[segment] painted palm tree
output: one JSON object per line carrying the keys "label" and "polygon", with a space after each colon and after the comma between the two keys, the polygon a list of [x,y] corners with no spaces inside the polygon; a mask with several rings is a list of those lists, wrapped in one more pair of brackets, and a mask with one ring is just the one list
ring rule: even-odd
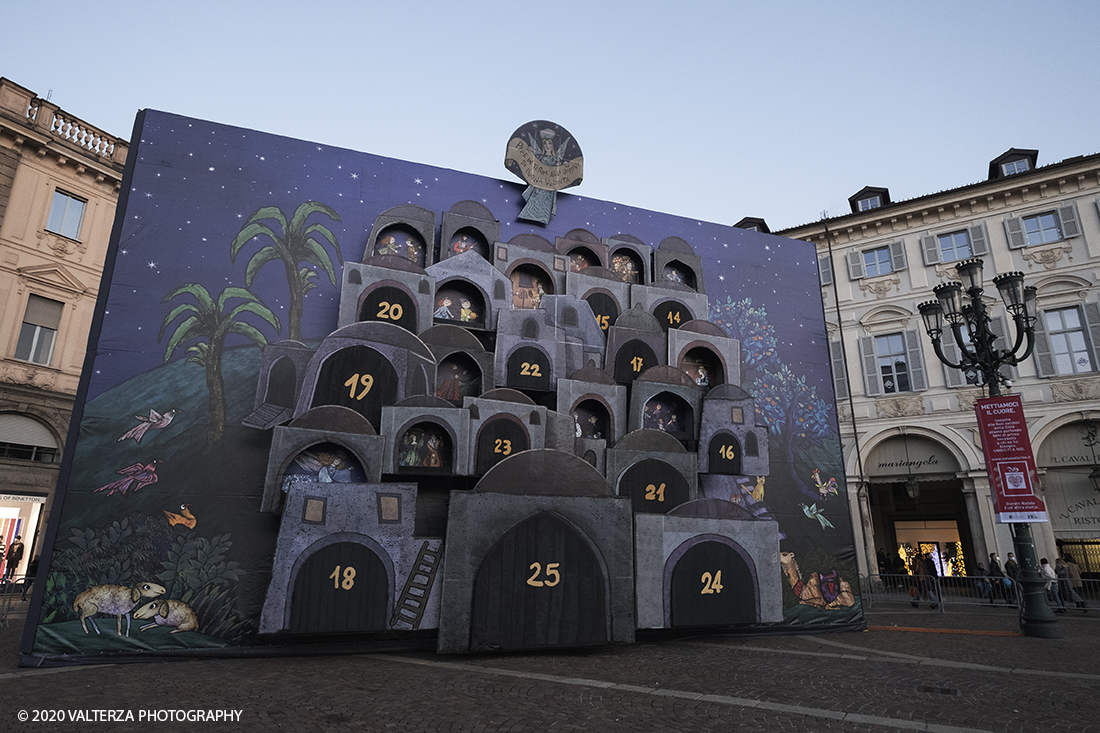
{"label": "painted palm tree", "polygon": [[[286,216],[277,206],[262,207],[253,212],[231,244],[231,257],[234,261],[243,246],[254,238],[266,236],[273,242],[255,253],[247,264],[245,283],[250,288],[258,271],[270,261],[282,261],[290,292],[289,338],[300,341],[304,299],[307,292],[317,287],[317,272],[307,265],[312,264],[323,269],[334,287],[336,283],[334,265],[321,240],[327,241],[336,252],[338,261],[342,263],[342,254],[335,235],[322,223],[305,224],[313,213],[322,213],[338,223],[342,220],[333,209],[322,203],[311,201],[299,205],[288,223]],[[279,225],[275,228],[264,220],[274,220]]]}
{"label": "painted palm tree", "polygon": [[[221,438],[225,422],[226,410],[224,387],[221,369],[225,340],[230,333],[242,335],[261,348],[267,344],[267,338],[256,328],[238,318],[245,313],[254,313],[279,331],[280,327],[279,319],[257,296],[247,289],[236,287],[226,287],[215,301],[204,287],[196,283],[187,283],[176,288],[166,295],[162,302],[166,303],[180,296],[191,296],[196,303],[186,302],[176,306],[164,319],[157,338],[159,343],[172,322],[185,313],[191,314],[176,325],[168,341],[164,361],[168,361],[177,348],[194,339],[199,340],[186,348],[187,361],[204,367],[208,392],[208,420],[207,443],[212,444]],[[226,310],[229,299],[244,301]]]}

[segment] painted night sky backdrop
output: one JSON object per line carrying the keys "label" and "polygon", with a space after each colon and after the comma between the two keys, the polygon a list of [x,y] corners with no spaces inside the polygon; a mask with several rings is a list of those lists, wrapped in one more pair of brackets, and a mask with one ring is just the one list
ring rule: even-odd
{"label": "painted night sky backdrop", "polygon": [[[811,244],[584,197],[584,184],[558,195],[557,212],[548,227],[517,221],[525,185],[517,179],[499,180],[201,121],[149,110],[129,152],[135,164],[125,202],[120,201],[121,234],[116,219],[117,252],[104,319],[87,400],[163,363],[169,330],[161,343],[156,339],[164,317],[186,297],[164,304],[163,297],[181,284],[198,282],[215,297],[227,286],[244,287],[247,259],[271,241],[265,238],[245,244],[235,262],[230,261],[230,244],[249,216],[260,207],[277,206],[289,218],[300,204],[314,200],[332,207],[342,218],[338,223],[316,213],[308,221],[323,223],[337,236],[344,261],[361,261],[375,217],[392,206],[409,203],[435,211],[437,228],[443,211],[468,198],[483,203],[501,223],[501,239],[506,242],[519,233],[532,232],[551,240],[579,227],[603,238],[628,233],[655,247],[667,236],[680,236],[702,257],[709,303],[751,297],[754,306],[763,306],[779,337],[779,357],[829,399],[832,393],[815,250]],[[246,316],[272,342],[287,338],[289,297],[284,271],[276,262],[262,268],[251,288],[283,321],[280,335],[258,317]],[[321,339],[336,328],[339,292],[321,271],[317,288],[306,295],[303,331],[305,340]],[[500,171],[510,177],[502,166],[507,139],[500,140]],[[601,154],[579,142],[589,160]],[[226,345],[246,344],[245,338],[231,335]],[[182,347],[171,358],[185,358]]]}

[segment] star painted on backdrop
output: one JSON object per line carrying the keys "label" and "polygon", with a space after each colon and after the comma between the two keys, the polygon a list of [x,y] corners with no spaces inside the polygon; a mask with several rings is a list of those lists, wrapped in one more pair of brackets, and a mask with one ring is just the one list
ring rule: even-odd
{"label": "star painted on backdrop", "polygon": [[351,178],[356,180],[359,178],[359,174],[357,173],[353,173],[352,175],[351,173]]}
{"label": "star painted on backdrop", "polygon": [[152,261],[150,261],[147,266],[151,269],[155,268],[156,267],[156,263]]}
{"label": "star painted on backdrop", "polygon": [[420,185],[422,182],[423,181],[419,178],[415,178],[414,181],[415,184]]}

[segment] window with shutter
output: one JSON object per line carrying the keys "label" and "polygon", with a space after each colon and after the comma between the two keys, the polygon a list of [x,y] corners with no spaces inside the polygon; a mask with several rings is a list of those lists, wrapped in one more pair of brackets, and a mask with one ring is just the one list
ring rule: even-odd
{"label": "window with shutter", "polygon": [[920,243],[922,255],[925,265],[933,265],[941,262],[940,249],[936,236],[927,235],[920,238]]}
{"label": "window with shutter", "polygon": [[878,372],[875,350],[875,340],[871,337],[861,337],[858,342],[859,353],[864,382],[866,396],[877,396],[883,394],[883,388],[881,377]]}
{"label": "window with shutter", "polygon": [[833,280],[832,263],[831,257],[823,257],[818,259],[819,275],[820,284],[823,286],[832,284]]}
{"label": "window with shutter", "polygon": [[1025,237],[1028,245],[1036,245],[1063,240],[1060,217],[1056,212],[1051,211],[1035,215],[1023,217],[1022,221]]}
{"label": "window with shutter", "polygon": [[63,307],[63,303],[31,294],[29,296],[24,318],[16,348],[15,358],[40,364],[48,365],[51,360]]}
{"label": "window with shutter", "polygon": [[1057,210],[1061,226],[1061,232],[1064,238],[1080,236],[1081,229],[1075,205],[1071,204],[1061,207]]}
{"label": "window with shutter", "polygon": [[1022,219],[1013,217],[1004,220],[1003,224],[1005,229],[1009,248],[1021,248],[1027,246],[1028,242],[1024,232]]}
{"label": "window with shutter", "polygon": [[[1046,346],[1049,350],[1047,358],[1051,360],[1053,374],[1066,375],[1095,371],[1094,356],[1086,331],[1086,326],[1092,327],[1083,320],[1081,310],[1075,307],[1046,310],[1040,319],[1044,326]],[[1100,322],[1100,313],[1097,312],[1098,322]],[[1039,350],[1037,342],[1036,347],[1037,355]]]}
{"label": "window with shutter", "polygon": [[849,395],[846,365],[843,356],[843,344],[839,341],[829,341],[830,359],[834,385],[835,399],[840,400],[847,399]]}
{"label": "window with shutter", "polygon": [[907,267],[907,260],[905,254],[904,241],[897,241],[888,245],[890,256],[892,271],[896,272],[905,270]]}
{"label": "window with shutter", "polygon": [[[895,254],[892,250],[892,246],[885,246],[861,252],[862,258],[863,270],[866,277],[873,277],[888,274],[893,271],[893,264],[895,260]],[[902,251],[900,254],[901,262],[904,263],[904,255]]]}
{"label": "window with shutter", "polygon": [[846,258],[850,279],[855,280],[865,277],[865,272],[863,262],[862,253],[858,252],[848,252]]}
{"label": "window with shutter", "polygon": [[969,233],[972,256],[979,256],[988,254],[988,240],[986,234],[984,225],[980,224],[967,228]]}
{"label": "window with shutter", "polygon": [[961,260],[970,258],[972,254],[970,234],[967,230],[961,230],[940,235],[937,238],[941,261],[946,262]]}

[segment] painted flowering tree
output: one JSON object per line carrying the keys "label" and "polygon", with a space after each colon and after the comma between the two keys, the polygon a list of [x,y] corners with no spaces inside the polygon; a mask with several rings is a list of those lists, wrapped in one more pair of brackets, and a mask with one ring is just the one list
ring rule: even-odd
{"label": "painted flowering tree", "polygon": [[778,339],[772,326],[768,323],[766,310],[763,306],[753,307],[750,297],[735,301],[727,296],[725,302],[716,300],[711,309],[710,320],[720,326],[730,337],[739,341],[741,345],[743,361],[747,371],[750,372],[778,365]]}
{"label": "painted flowering tree", "polygon": [[798,474],[796,467],[796,453],[819,446],[833,431],[832,404],[818,395],[816,387],[808,385],[806,375],[797,375],[779,359],[777,337],[773,326],[768,322],[766,308],[754,305],[749,297],[735,301],[727,296],[725,302],[716,301],[711,310],[711,320],[721,327],[728,335],[741,343],[746,382],[751,379],[757,414],[763,418],[771,434],[777,437],[772,453],[773,462],[781,465],[787,480],[803,494],[815,499],[819,496]]}
{"label": "painted flowering tree", "polygon": [[796,450],[804,451],[810,448],[820,446],[822,441],[832,433],[832,405],[817,395],[817,388],[807,384],[805,375],[796,375],[786,364],[782,364],[774,371],[765,371],[752,382],[757,414],[763,417],[771,434],[777,436],[779,452],[788,480],[803,493],[812,498],[818,498],[818,493],[807,485],[798,475],[795,462]]}

